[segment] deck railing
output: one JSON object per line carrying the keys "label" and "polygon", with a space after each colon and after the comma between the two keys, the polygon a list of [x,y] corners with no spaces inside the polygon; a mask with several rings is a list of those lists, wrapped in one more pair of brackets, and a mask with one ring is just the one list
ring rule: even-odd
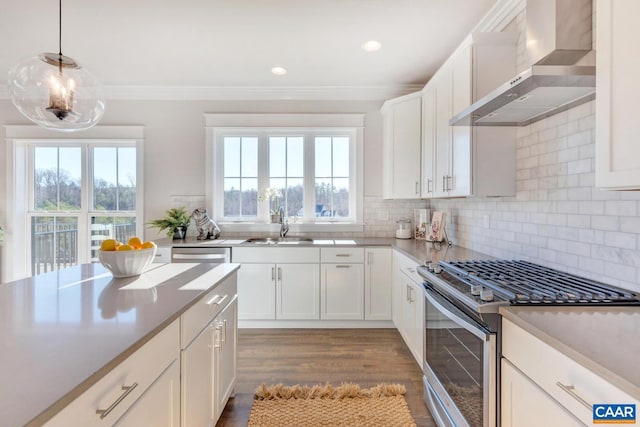
{"label": "deck railing", "polygon": [[[32,275],[41,274],[78,264],[78,234],[77,223],[63,223],[50,221],[50,222],[33,224],[31,251],[31,269]],[[110,232],[103,238],[114,238],[120,241],[126,241],[135,234],[136,227],[134,222],[125,224],[117,224],[112,228],[114,236]],[[91,260],[97,260],[97,251],[92,247]]]}

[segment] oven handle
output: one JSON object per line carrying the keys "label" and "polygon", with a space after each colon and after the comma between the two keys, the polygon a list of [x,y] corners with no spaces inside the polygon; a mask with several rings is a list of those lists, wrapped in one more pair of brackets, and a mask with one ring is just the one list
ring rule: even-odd
{"label": "oven handle", "polygon": [[486,342],[490,340],[491,334],[487,332],[474,322],[469,321],[467,315],[446,299],[434,290],[428,287],[424,287],[424,293],[429,302],[450,319],[480,339]]}

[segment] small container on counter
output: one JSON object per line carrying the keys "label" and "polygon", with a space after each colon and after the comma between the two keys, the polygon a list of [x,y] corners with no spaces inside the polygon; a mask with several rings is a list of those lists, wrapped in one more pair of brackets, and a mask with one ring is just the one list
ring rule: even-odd
{"label": "small container on counter", "polygon": [[395,237],[399,239],[411,239],[413,236],[412,222],[408,219],[402,218],[396,221],[397,226],[396,230]]}

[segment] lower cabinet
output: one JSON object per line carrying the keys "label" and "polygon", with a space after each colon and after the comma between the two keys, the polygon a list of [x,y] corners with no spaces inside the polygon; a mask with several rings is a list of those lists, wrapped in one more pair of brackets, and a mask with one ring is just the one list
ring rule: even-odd
{"label": "lower cabinet", "polygon": [[502,426],[513,426],[522,427],[548,425],[568,426],[593,424],[593,404],[603,403],[612,404],[633,404],[640,407],[640,402],[624,392],[607,380],[509,320],[502,316],[502,379],[501,406]]}
{"label": "lower cabinet", "polygon": [[174,427],[180,424],[180,322],[176,320],[139,349],[67,406],[46,423],[46,427],[93,426],[137,426],[146,425]]}
{"label": "lower cabinet", "polygon": [[233,262],[243,264],[238,273],[238,319],[245,320],[391,320],[391,248],[335,247],[309,248],[276,248],[236,247],[233,252]]}
{"label": "lower cabinet", "polygon": [[[215,425],[234,389],[236,380],[237,314],[238,303],[235,282],[225,282],[203,299],[203,304],[197,305],[188,310],[182,317],[183,325],[183,347],[181,354],[181,427],[190,427],[211,426]],[[190,340],[192,328],[197,328],[197,320],[200,320],[200,327],[194,339]],[[212,307],[208,312],[202,311],[204,304]]]}
{"label": "lower cabinet", "polygon": [[424,358],[424,299],[422,289],[422,281],[415,270],[419,264],[394,250],[393,281],[393,289],[392,293],[393,303],[393,321],[418,364],[422,369]]}
{"label": "lower cabinet", "polygon": [[560,426],[567,427],[584,425],[563,407],[553,399],[541,388],[532,381],[506,359],[501,360],[501,427],[519,427]]}
{"label": "lower cabinet", "polygon": [[364,264],[345,264],[322,264],[321,277],[321,319],[332,320],[364,320]]}

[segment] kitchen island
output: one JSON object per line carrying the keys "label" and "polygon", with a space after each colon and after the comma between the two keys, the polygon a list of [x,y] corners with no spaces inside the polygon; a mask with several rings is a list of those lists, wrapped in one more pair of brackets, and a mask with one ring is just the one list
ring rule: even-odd
{"label": "kitchen island", "polygon": [[0,371],[4,383],[0,390],[0,411],[3,426],[41,425],[69,404],[170,325],[220,283],[231,277],[234,281],[238,264],[152,264],[142,275],[130,278],[116,279],[101,264],[86,264],[0,285]]}

